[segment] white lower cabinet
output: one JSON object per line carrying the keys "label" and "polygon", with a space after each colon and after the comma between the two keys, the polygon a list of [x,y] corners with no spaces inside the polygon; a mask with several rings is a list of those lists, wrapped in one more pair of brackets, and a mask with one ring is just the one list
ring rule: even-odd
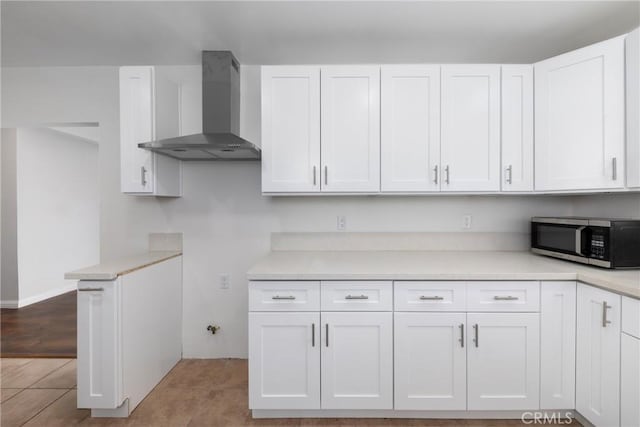
{"label": "white lower cabinet", "polygon": [[539,313],[467,313],[467,341],[469,345],[467,356],[467,366],[468,410],[529,410],[539,408]]}
{"label": "white lower cabinet", "polygon": [[251,409],[320,409],[320,316],[318,312],[252,312],[249,316],[249,380],[250,384],[249,405]]}
{"label": "white lower cabinet", "polygon": [[576,375],[576,408],[581,415],[594,425],[610,427],[620,425],[620,337],[621,333],[620,314],[621,297],[619,295],[583,284],[579,284],[577,296],[577,342]]}
{"label": "white lower cabinet", "polygon": [[640,339],[624,333],[621,336],[621,382],[620,425],[623,427],[635,427],[640,426]]}
{"label": "white lower cabinet", "polygon": [[392,325],[393,321],[391,312],[322,312],[321,317],[322,328],[321,365],[322,389],[322,409],[393,409],[393,336]]}
{"label": "white lower cabinet", "polygon": [[394,313],[394,339],[395,359],[394,363],[395,399],[395,409],[406,410],[466,410],[466,362],[465,333],[466,313]]}

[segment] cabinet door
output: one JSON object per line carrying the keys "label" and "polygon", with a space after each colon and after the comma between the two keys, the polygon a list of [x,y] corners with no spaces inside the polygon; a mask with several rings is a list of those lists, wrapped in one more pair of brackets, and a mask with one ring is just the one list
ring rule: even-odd
{"label": "cabinet door", "polygon": [[249,317],[249,409],[320,409],[320,354],[319,313],[275,313],[250,312]]}
{"label": "cabinet door", "polygon": [[120,68],[120,123],[121,175],[121,191],[127,193],[154,193],[154,183],[153,152],[138,148],[139,143],[148,142],[155,139],[154,84],[154,68],[147,66],[128,66]]}
{"label": "cabinet door", "polygon": [[381,71],[381,191],[398,192],[414,192],[439,191],[440,137],[440,66],[383,66]]}
{"label": "cabinet door", "polygon": [[533,67],[529,65],[503,65],[501,79],[501,94],[502,160],[502,191],[533,191],[533,158],[534,154],[533,145]]}
{"label": "cabinet door", "polygon": [[321,68],[321,121],[322,191],[333,192],[379,192],[380,185],[380,68],[376,66],[334,66]]}
{"label": "cabinet door", "polygon": [[262,192],[316,192],[320,190],[320,73],[319,67],[295,66],[262,67]]}
{"label": "cabinet door", "polygon": [[567,282],[551,282],[543,283],[541,289],[541,346],[540,350],[541,358],[540,369],[541,397],[540,408],[545,409],[570,409],[575,407],[575,376],[576,314],[576,282],[571,281]]}
{"label": "cabinet door", "polygon": [[467,318],[467,341],[469,345],[467,366],[468,384],[468,410],[531,410],[539,408],[539,313],[468,313]]}
{"label": "cabinet door", "polygon": [[535,64],[535,132],[536,138],[535,167],[536,190],[568,190],[618,188],[624,187],[624,139],[625,135],[624,56],[624,36],[613,39],[548,59]]}
{"label": "cabinet door", "polygon": [[627,186],[636,188],[640,186],[640,27],[628,34],[625,40],[626,90],[626,136],[627,178]]}
{"label": "cabinet door", "polygon": [[623,427],[631,427],[640,426],[640,339],[631,336],[623,333],[621,336],[621,413],[620,425]]}
{"label": "cabinet door", "polygon": [[498,191],[500,187],[500,65],[451,65],[442,67],[442,110],[441,167],[442,191]]}
{"label": "cabinet door", "polygon": [[77,338],[78,362],[77,373],[78,379],[77,404],[78,408],[111,409],[118,408],[124,400],[123,391],[121,334],[120,330],[121,318],[121,288],[119,280],[98,282],[86,281],[80,281],[78,286],[77,299]]}
{"label": "cabinet door", "polygon": [[393,359],[392,312],[322,312],[322,319],[322,409],[393,409]]}
{"label": "cabinet door", "polygon": [[466,346],[464,331],[466,320],[466,313],[394,313],[394,356],[395,410],[466,410]]}
{"label": "cabinet door", "polygon": [[576,410],[594,425],[603,426],[616,426],[620,425],[620,324],[620,296],[612,293],[579,283],[577,301],[577,343],[576,376]]}

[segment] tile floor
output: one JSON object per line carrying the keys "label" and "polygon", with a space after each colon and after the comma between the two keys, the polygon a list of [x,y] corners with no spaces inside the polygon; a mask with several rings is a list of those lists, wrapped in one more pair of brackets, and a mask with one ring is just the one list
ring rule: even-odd
{"label": "tile floor", "polygon": [[91,419],[88,410],[76,410],[76,364],[74,359],[1,359],[1,383],[0,423],[2,427],[26,426],[57,427],[77,425],[90,426],[180,427],[219,426],[239,427],[248,426],[425,426],[466,426],[481,427],[498,426],[502,427],[523,425],[517,420],[415,420],[363,419],[314,419],[252,420],[247,405],[247,360],[229,359],[207,360],[184,359],[168,374],[127,419]]}

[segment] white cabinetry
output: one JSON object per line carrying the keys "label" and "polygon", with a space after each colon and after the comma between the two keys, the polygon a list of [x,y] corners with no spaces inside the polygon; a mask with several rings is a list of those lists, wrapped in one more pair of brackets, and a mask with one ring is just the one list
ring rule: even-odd
{"label": "white cabinetry", "polygon": [[640,339],[624,333],[621,336],[621,380],[620,425],[623,427],[635,427],[640,425]]}
{"label": "white cabinetry", "polygon": [[381,188],[382,192],[418,192],[439,191],[440,187],[439,175],[440,157],[440,65],[399,65],[397,66],[383,66],[381,70]]}
{"label": "white cabinetry", "polygon": [[535,165],[535,190],[580,190],[618,188],[624,187],[625,166],[624,155],[625,144],[624,35],[539,62],[535,64],[535,128],[536,142]]}
{"label": "white cabinetry", "polygon": [[533,123],[534,119],[533,112],[534,101],[533,96],[533,65],[503,65],[501,79],[501,102],[502,168],[502,191],[533,191],[533,167],[534,145]]}
{"label": "white cabinetry", "polygon": [[640,28],[628,34],[625,40],[626,86],[626,113],[627,183],[627,187],[640,187]]}
{"label": "white cabinetry", "polygon": [[467,365],[468,410],[525,410],[538,409],[539,403],[539,313],[467,313],[467,341],[469,345]]}
{"label": "white cabinetry", "polygon": [[620,335],[621,331],[620,320],[621,296],[583,284],[578,284],[577,297],[577,348],[576,371],[576,410],[593,424],[599,426],[620,426]]}
{"label": "white cabinetry", "polygon": [[321,150],[322,168],[321,172],[323,191],[334,192],[378,192],[380,188],[380,66],[328,66],[321,68]]}
{"label": "white cabinetry", "polygon": [[265,313],[261,312],[252,312],[249,316],[249,380],[252,385],[249,395],[249,407],[256,409],[320,409],[320,316],[318,312]]}
{"label": "white cabinetry", "polygon": [[466,410],[466,360],[465,335],[466,313],[394,313],[395,365],[394,373],[395,389],[395,409],[406,410]]}
{"label": "white cabinetry", "polygon": [[553,282],[541,287],[541,331],[540,392],[541,398],[540,405],[541,409],[555,410],[570,409],[575,407],[576,310],[576,282],[570,281],[566,282]]}
{"label": "white cabinetry", "polygon": [[262,68],[262,192],[320,192],[320,71],[319,67],[303,66],[271,66]]}
{"label": "white cabinetry", "polygon": [[121,162],[121,192],[142,195],[177,197],[181,195],[181,184],[182,174],[180,161],[139,148],[138,144],[158,139],[178,136],[179,98],[179,90],[177,85],[162,76],[161,68],[149,66],[128,66],[120,68],[120,140]]}
{"label": "white cabinetry", "polygon": [[500,191],[500,65],[449,65],[442,67],[442,95],[441,164],[442,191]]}

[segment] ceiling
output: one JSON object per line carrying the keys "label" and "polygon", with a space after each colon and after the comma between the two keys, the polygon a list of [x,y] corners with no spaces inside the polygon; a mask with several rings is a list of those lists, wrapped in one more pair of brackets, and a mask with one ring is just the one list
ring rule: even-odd
{"label": "ceiling", "polygon": [[106,2],[72,1],[63,2],[1,1],[1,24],[2,66],[52,66],[150,64],[200,64],[200,50],[232,50],[243,64],[363,63],[476,62],[529,63],[624,33],[640,25],[640,1],[590,1],[469,1],[294,1],[130,2],[126,1]]}

